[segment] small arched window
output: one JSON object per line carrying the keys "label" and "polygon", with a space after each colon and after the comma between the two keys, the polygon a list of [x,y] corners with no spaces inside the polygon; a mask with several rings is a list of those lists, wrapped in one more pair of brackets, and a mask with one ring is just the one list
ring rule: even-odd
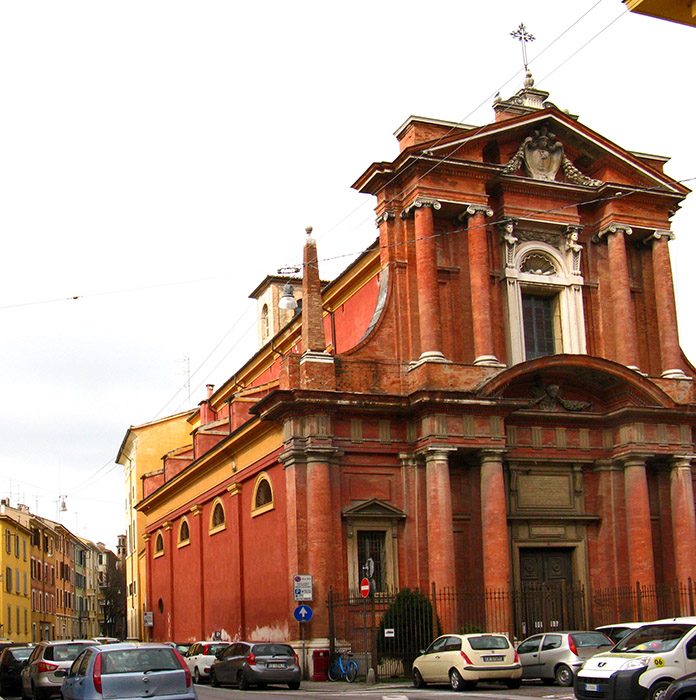
{"label": "small arched window", "polygon": [[255,516],[274,508],[274,495],[270,479],[266,473],[260,473],[255,483],[252,501],[252,515]]}
{"label": "small arched window", "polygon": [[155,540],[155,556],[159,556],[164,554],[164,541],[162,533],[157,533]]}
{"label": "small arched window", "polygon": [[188,522],[185,518],[181,522],[179,532],[179,536],[178,540],[180,545],[187,544],[190,542],[190,531]]}
{"label": "small arched window", "polygon": [[211,514],[210,525],[210,529],[211,533],[224,529],[226,524],[225,511],[221,500],[217,499],[214,503]]}
{"label": "small arched window", "polygon": [[262,322],[262,331],[264,339],[268,337],[270,333],[270,326],[269,309],[267,304],[264,304],[262,308],[261,318]]}

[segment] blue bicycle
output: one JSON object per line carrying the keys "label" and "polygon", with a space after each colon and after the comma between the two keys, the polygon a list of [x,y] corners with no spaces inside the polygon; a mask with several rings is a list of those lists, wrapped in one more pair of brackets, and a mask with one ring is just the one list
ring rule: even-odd
{"label": "blue bicycle", "polygon": [[[347,660],[344,664],[344,653],[339,653],[331,664],[328,670],[328,677],[329,681],[337,681],[343,679],[352,683],[356,678],[358,674],[358,666],[356,662],[352,660]],[[345,655],[350,656],[349,652]]]}

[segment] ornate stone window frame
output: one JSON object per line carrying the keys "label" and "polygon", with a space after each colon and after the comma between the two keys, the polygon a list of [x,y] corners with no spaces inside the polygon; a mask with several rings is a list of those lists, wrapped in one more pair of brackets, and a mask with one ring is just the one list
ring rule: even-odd
{"label": "ornate stone window frame", "polygon": [[165,552],[164,536],[162,531],[158,530],[155,535],[154,539],[153,558],[158,558],[164,556]]}
{"label": "ornate stone window frame", "polygon": [[[226,529],[226,512],[221,498],[217,496],[214,500],[211,507],[209,525],[209,535],[213,535]],[[218,524],[214,524],[214,518],[216,510],[218,507],[222,510],[223,518],[222,522]]]}
{"label": "ornate stone window frame", "polygon": [[[275,508],[275,496],[274,491],[270,477],[265,471],[258,474],[258,475],[254,485],[251,502],[252,504],[252,509],[251,513],[252,517],[256,517]],[[270,490],[270,501],[257,506],[257,501],[258,491],[262,484],[267,483]]]}
{"label": "ornate stone window frame", "polygon": [[184,516],[181,520],[179,524],[178,536],[177,541],[177,547],[182,547],[190,545],[190,525],[187,518]]}
{"label": "ornate stone window frame", "polygon": [[[543,240],[527,240],[520,243],[513,226],[509,224],[504,229],[503,238],[505,266],[504,270],[506,310],[505,314],[508,366],[526,361],[522,304],[522,297],[524,293],[554,296],[556,300],[559,329],[556,354],[586,354],[586,341],[582,293],[584,281],[579,268],[581,247],[577,242],[577,229],[569,227],[554,237],[544,236],[552,239],[557,238],[564,251]],[[555,270],[550,274],[541,274],[521,271],[524,261],[534,254],[541,256],[549,261]]]}

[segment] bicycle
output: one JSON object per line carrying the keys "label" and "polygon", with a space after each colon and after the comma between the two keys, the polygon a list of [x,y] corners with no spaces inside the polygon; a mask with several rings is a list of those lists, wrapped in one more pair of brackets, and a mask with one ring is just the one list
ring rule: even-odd
{"label": "bicycle", "polygon": [[328,672],[328,677],[329,681],[337,681],[343,679],[351,683],[355,680],[358,674],[358,666],[356,662],[352,660],[348,660],[344,665],[344,656],[351,656],[350,652],[339,653],[330,665]]}

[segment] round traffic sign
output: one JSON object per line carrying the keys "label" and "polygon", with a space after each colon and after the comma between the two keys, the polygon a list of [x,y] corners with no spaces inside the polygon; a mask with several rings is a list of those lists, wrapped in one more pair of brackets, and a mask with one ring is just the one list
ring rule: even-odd
{"label": "round traffic sign", "polygon": [[313,615],[313,610],[310,606],[306,605],[300,605],[295,608],[294,612],[294,616],[297,621],[301,623],[308,622],[312,619]]}
{"label": "round traffic sign", "polygon": [[368,578],[363,578],[361,581],[360,588],[361,594],[363,598],[367,598],[370,593],[370,583]]}

